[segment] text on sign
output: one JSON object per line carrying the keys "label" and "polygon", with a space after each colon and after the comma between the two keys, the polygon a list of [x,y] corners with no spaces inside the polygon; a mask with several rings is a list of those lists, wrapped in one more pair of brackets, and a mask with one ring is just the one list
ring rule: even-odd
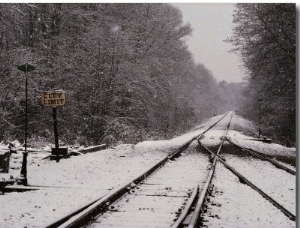
{"label": "text on sign", "polygon": [[64,105],[65,103],[66,95],[65,97],[65,92],[61,90],[53,90],[55,91],[51,91],[43,92],[42,94],[41,101],[42,105],[46,106],[50,106],[50,107],[54,108],[58,106]]}

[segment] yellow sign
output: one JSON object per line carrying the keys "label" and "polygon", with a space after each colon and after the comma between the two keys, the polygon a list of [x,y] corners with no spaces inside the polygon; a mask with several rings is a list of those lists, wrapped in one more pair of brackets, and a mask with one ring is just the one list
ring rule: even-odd
{"label": "yellow sign", "polygon": [[62,90],[53,90],[55,91],[51,91],[43,92],[42,94],[41,101],[42,105],[47,106],[54,108],[56,108],[58,106],[64,105],[66,97],[65,96],[65,92]]}

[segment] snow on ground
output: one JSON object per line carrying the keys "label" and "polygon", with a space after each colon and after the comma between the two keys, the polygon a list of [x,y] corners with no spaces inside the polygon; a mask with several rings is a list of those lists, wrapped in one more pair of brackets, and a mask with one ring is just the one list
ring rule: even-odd
{"label": "snow on ground", "polygon": [[207,146],[218,146],[220,143],[220,141],[225,132],[225,130],[231,117],[231,114],[229,114],[224,118],[214,127],[206,133],[201,138],[201,143]]}
{"label": "snow on ground", "polygon": [[205,182],[207,172],[208,158],[203,154],[199,154],[195,148],[199,145],[195,140],[185,152],[179,157],[173,161],[168,162],[156,172],[144,180],[142,184],[131,194],[127,194],[121,199],[109,206],[118,209],[108,211],[102,214],[97,220],[96,224],[88,226],[97,228],[118,227],[170,227],[177,215],[178,210],[186,202],[187,198],[200,182]]}
{"label": "snow on ground", "polygon": [[[115,186],[115,183],[119,183],[131,180],[133,176],[138,175],[144,167],[155,163],[165,155],[161,152],[145,153],[142,149],[136,149],[128,144],[122,144],[114,148],[111,148],[94,153],[89,153],[84,155],[71,157],[70,159],[62,159],[58,162],[50,162],[46,160],[31,165],[28,169],[28,183],[32,185],[69,186],[82,187],[86,186],[104,189],[110,189]],[[144,159],[141,161],[141,154]],[[53,175],[48,175],[50,173]]]}
{"label": "snow on ground", "polygon": [[[296,226],[295,222],[292,221],[258,193],[248,186],[240,183],[237,177],[222,165],[218,162],[216,169],[215,177],[213,179],[214,189],[212,193],[213,197],[210,197],[210,202],[208,206],[208,211],[204,217],[204,225],[210,228],[224,227],[225,228],[229,227],[240,228],[287,228]],[[236,168],[239,170],[240,166]],[[271,183],[267,182],[266,185]]]}
{"label": "snow on ground", "polygon": [[68,213],[91,201],[97,198],[102,194],[105,194],[105,191],[98,189],[62,188],[48,188],[40,190],[20,193],[14,192],[5,194],[0,197],[1,205],[6,205],[1,207],[0,212],[1,218],[0,227],[3,228],[9,227],[13,228],[34,227],[45,227],[46,224],[50,223]]}
{"label": "snow on ground", "polygon": [[[161,159],[194,137],[200,134],[209,124],[205,124],[200,128],[169,140],[151,141],[142,142],[135,145],[131,144],[122,144],[115,147],[100,151],[79,156],[75,156],[68,159],[62,159],[58,162],[44,159],[49,153],[44,150],[39,153],[35,152],[28,155],[28,166],[27,168],[29,185],[48,186],[46,189],[35,191],[19,193],[8,193],[0,197],[0,203],[7,206],[0,208],[0,227],[37,227],[44,226],[65,215],[77,208],[84,205],[92,199],[96,199],[108,192],[112,188],[130,181],[148,169]],[[19,152],[16,154],[12,154],[9,174],[15,177],[19,177],[23,154]],[[7,174],[1,174],[7,178]]]}
{"label": "snow on ground", "polygon": [[[228,170],[220,163],[218,163],[215,175],[213,180],[214,188],[214,192],[208,207],[208,211],[204,216],[204,224],[208,227],[247,227],[252,228],[281,227],[279,228],[295,227],[296,223],[292,221],[259,194],[248,186],[240,183],[237,177]],[[268,162],[250,157],[244,157],[225,154],[222,155],[228,163],[258,187],[264,191],[288,210],[296,216],[296,177],[282,170],[276,168]],[[276,155],[284,156],[290,159],[296,160],[295,148],[289,148],[273,143],[270,144],[251,140],[255,134],[255,126],[249,121],[245,120],[234,114],[228,135],[233,142],[243,147],[250,148],[269,155]],[[207,146],[216,146],[216,141],[215,137],[211,143],[207,138],[200,141]],[[288,167],[292,167],[288,163],[280,162]],[[251,135],[246,135],[236,129],[245,132]],[[215,135],[222,134],[221,131]],[[227,147],[231,144],[226,143]]]}
{"label": "snow on ground", "polygon": [[[16,227],[16,222],[30,227],[39,227],[51,222],[56,219],[87,203],[93,198],[98,198],[106,193],[111,189],[116,186],[129,181],[153,165],[160,159],[164,157],[165,153],[159,151],[145,154],[141,147],[134,150],[131,145],[123,145],[94,153],[73,157],[69,159],[61,159],[59,162],[46,160],[37,160],[28,166],[28,185],[56,186],[56,188],[49,188],[42,190],[20,193],[9,193],[0,198],[1,203],[8,206],[0,208],[1,218],[4,218],[4,224],[0,222],[0,227],[5,224],[9,224],[13,227]],[[47,206],[39,207],[42,202],[47,202]]]}
{"label": "snow on ground", "polygon": [[[274,199],[288,210],[295,215],[296,211],[296,204],[295,199],[296,191],[295,186],[296,176],[292,175],[289,173],[280,169],[275,168],[275,166],[270,163],[266,161],[262,161],[258,159],[251,157],[238,157],[231,155],[225,157],[228,164],[237,169],[250,181],[257,186],[260,186],[261,189]],[[267,185],[264,183],[269,183],[270,181],[273,185]]]}
{"label": "snow on ground", "polygon": [[274,143],[266,143],[259,141],[253,140],[254,138],[253,136],[257,135],[254,124],[250,121],[242,118],[239,116],[235,115],[232,119],[232,123],[230,127],[231,132],[230,130],[228,133],[229,138],[236,144],[246,148],[252,149],[259,152],[270,155],[282,155],[288,157],[294,158],[295,160],[296,154],[296,148],[290,148]]}
{"label": "snow on ground", "polygon": [[253,140],[253,137],[246,136],[234,130],[230,130],[228,134],[229,138],[235,143],[240,146],[254,150],[268,155],[281,155],[295,158],[296,156],[296,148],[290,148],[283,146],[279,144],[273,143],[270,144],[259,141]]}
{"label": "snow on ground", "polygon": [[247,135],[250,136],[257,136],[258,132],[258,128],[257,127],[254,123],[250,121],[245,119],[238,115],[234,115],[233,117],[230,125],[230,129],[233,129],[239,132],[245,136]]}
{"label": "snow on ground", "polygon": [[[28,156],[28,185],[49,186],[40,190],[20,193],[6,193],[0,196],[0,204],[5,206],[0,207],[0,227],[39,227],[44,226],[65,215],[85,204],[104,195],[112,188],[134,179],[138,175],[149,168],[159,160],[205,130],[211,124],[222,116],[216,116],[187,133],[169,140],[146,141],[135,144],[123,144],[100,151],[78,156],[74,156],[69,159],[63,159],[58,162],[44,159],[50,153],[41,149],[37,152],[30,152]],[[234,176],[219,163],[213,182],[216,190],[215,199],[218,206],[211,205],[210,210],[217,215],[212,218],[207,215],[209,227],[294,227],[295,223],[290,220],[251,188],[240,184]],[[235,115],[228,135],[240,145],[257,147],[261,152],[285,155],[295,158],[295,148],[288,148],[275,144],[269,144],[248,140],[253,137],[254,128],[251,123]],[[10,175],[16,177],[20,174],[20,170],[23,154],[19,152],[10,157],[10,169],[9,174],[0,174],[0,178],[6,178]],[[218,144],[224,131],[219,127],[226,124],[227,116],[216,128],[201,140],[209,146]],[[251,165],[258,160],[245,160],[242,168],[256,175],[256,168],[265,169],[264,164]],[[286,196],[287,207],[294,207],[295,196],[292,195],[295,190],[292,181],[288,180],[288,189],[293,189]],[[257,184],[267,186],[268,191],[272,191],[271,185],[275,188],[274,179],[265,178]],[[6,145],[0,144],[0,151],[4,152]],[[242,131],[252,135],[246,136],[238,131]],[[233,165],[240,164],[237,160]],[[272,166],[267,168],[272,171]],[[279,178],[285,179],[286,175]]]}

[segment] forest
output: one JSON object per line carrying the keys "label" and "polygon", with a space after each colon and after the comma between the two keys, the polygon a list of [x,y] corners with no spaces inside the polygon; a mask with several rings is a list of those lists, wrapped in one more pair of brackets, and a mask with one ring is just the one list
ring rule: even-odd
{"label": "forest", "polygon": [[1,3],[0,8],[0,110],[0,141],[18,139],[22,142],[24,137],[25,74],[18,70],[18,66],[28,63],[34,66],[35,70],[28,73],[28,130],[30,142],[41,141],[54,142],[52,115],[51,108],[41,106],[41,92],[57,89],[66,91],[66,105],[57,107],[59,139],[63,142],[71,144],[126,143],[135,143],[145,139],[168,138],[187,130],[206,118],[231,110],[239,110],[257,122],[257,99],[262,99],[261,105],[263,124],[263,134],[268,134],[278,140],[287,140],[291,143],[295,142],[295,6],[291,4],[238,4],[235,14],[235,34],[226,41],[231,42],[241,54],[250,75],[244,83],[217,82],[210,71],[202,64],[196,64],[185,42],[186,37],[190,36],[192,32],[191,24],[184,24],[180,10],[170,4],[134,3],[92,3],[88,4],[44,3],[35,4]]}
{"label": "forest", "polygon": [[247,85],[244,89],[243,93],[247,98],[241,109],[250,118],[258,122],[260,114],[262,129],[262,134],[266,135],[288,146],[295,146],[296,142],[296,48],[296,5],[292,3],[288,4],[279,3],[273,4],[244,4],[237,4],[233,19],[234,25],[234,35],[227,41],[232,43],[240,54],[243,60],[245,68],[248,72]]}

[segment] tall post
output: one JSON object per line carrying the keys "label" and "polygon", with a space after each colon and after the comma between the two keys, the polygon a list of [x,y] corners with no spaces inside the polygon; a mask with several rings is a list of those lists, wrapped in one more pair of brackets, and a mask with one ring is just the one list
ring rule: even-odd
{"label": "tall post", "polygon": [[57,113],[56,109],[57,111],[56,107],[51,109],[53,110],[53,121],[55,141],[55,149],[57,157],[56,158],[57,163],[59,160],[59,154],[58,150],[59,146],[58,137],[57,122]]}
{"label": "tall post", "polygon": [[27,149],[28,128],[28,72],[29,72],[35,69],[36,68],[32,66],[27,63],[24,65],[22,65],[17,68],[25,73],[25,141],[25,145],[24,143],[25,150],[23,153],[23,157],[21,170],[20,174],[22,183],[25,185],[27,185],[27,158],[28,154]]}
{"label": "tall post", "polygon": [[26,100],[25,105],[25,153],[27,153],[27,144],[28,128],[28,72],[27,67],[28,69],[28,64],[26,64],[25,79],[25,102]]}
{"label": "tall post", "polygon": [[23,183],[25,185],[27,185],[27,158],[28,154],[27,152],[27,148],[28,124],[28,78],[27,80],[28,72],[28,65],[26,62],[25,69],[25,143],[24,148],[25,146],[25,150],[23,153],[23,157],[21,171],[21,177],[23,177],[24,178]]}

